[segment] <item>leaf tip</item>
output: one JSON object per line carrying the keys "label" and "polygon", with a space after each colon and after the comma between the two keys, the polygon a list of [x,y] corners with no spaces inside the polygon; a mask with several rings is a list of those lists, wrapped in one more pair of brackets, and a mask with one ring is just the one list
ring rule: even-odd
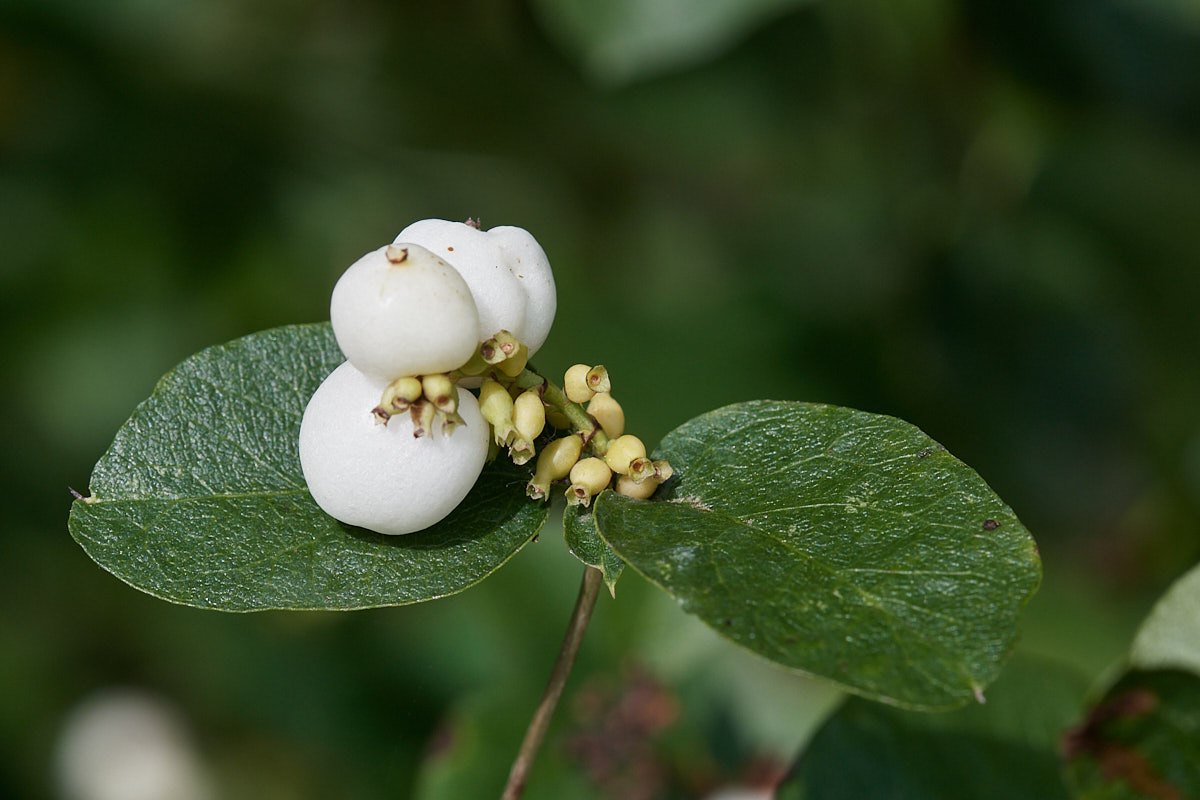
{"label": "leaf tip", "polygon": [[72,487],[68,486],[68,490],[75,500],[78,500],[90,504],[96,502],[97,498],[93,495],[84,496]]}

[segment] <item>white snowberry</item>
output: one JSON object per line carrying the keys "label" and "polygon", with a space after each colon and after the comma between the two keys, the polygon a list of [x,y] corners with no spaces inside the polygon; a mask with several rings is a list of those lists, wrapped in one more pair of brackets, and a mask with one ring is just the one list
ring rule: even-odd
{"label": "white snowberry", "polygon": [[[336,284],[332,295],[330,311],[334,334],[344,355],[358,370],[374,378],[389,380],[404,376],[449,372],[461,366],[471,357],[479,343],[478,314],[470,288],[456,269],[420,245],[392,245],[368,253],[349,267]],[[377,396],[367,408],[379,402]]]}
{"label": "white snowberry", "polygon": [[551,267],[544,251],[531,234],[518,227],[502,226],[483,231],[465,223],[431,219],[412,223],[397,235],[396,243],[413,243],[423,246],[454,266],[469,285],[479,312],[481,342],[501,330],[508,330],[526,345],[531,355],[540,348],[548,336],[556,311],[556,291]]}
{"label": "white snowberry", "polygon": [[415,439],[409,413],[393,416],[385,425],[377,424],[371,412],[387,382],[366,376],[347,361],[334,370],[314,393],[304,412],[299,439],[299,454],[303,473],[313,498],[324,511],[340,521],[385,534],[406,534],[430,527],[448,515],[465,498],[479,476],[487,456],[489,432],[473,394],[458,389],[458,412],[465,423],[446,436],[436,429],[429,435]]}

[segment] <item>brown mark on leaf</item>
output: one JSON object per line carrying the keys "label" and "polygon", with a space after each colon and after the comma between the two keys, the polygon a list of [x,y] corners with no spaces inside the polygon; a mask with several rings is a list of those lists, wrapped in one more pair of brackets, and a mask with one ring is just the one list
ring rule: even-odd
{"label": "brown mark on leaf", "polygon": [[1094,708],[1082,725],[1067,732],[1062,739],[1062,753],[1068,759],[1090,757],[1096,761],[1105,779],[1110,781],[1123,780],[1138,794],[1160,800],[1185,800],[1184,795],[1157,773],[1153,764],[1133,746],[1109,740],[1108,724],[1140,717],[1153,711],[1160,704],[1157,695],[1146,689],[1133,689],[1110,699]]}
{"label": "brown mark on leaf", "polygon": [[917,457],[920,459],[926,458],[932,454],[932,451],[928,449],[923,449],[918,453]]}
{"label": "brown mark on leaf", "polygon": [[985,531],[993,531],[1001,527],[1001,523],[993,519],[988,519],[983,522],[982,527]]}

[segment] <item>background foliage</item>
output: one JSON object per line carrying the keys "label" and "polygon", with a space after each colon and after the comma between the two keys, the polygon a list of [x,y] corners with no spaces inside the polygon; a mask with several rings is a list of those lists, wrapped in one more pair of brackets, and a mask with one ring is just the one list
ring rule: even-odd
{"label": "background foliage", "polygon": [[[740,4],[747,12],[698,15],[682,0],[637,3],[656,12],[649,26],[587,19],[589,4],[558,2],[381,3],[14,0],[0,6],[0,363],[5,377],[0,416],[8,456],[0,467],[7,518],[0,539],[0,752],[0,795],[49,796],[54,742],[67,710],[104,686],[139,685],[169,699],[187,718],[227,797],[379,797],[416,781],[421,764],[443,766],[473,729],[515,738],[546,674],[578,574],[554,530],[475,590],[434,604],[354,614],[224,616],[165,604],[130,590],[95,567],[66,534],[67,485],[81,489],[112,435],[161,374],[195,350],[264,327],[326,318],[328,290],[343,267],[418,217],[471,217],[529,228],[550,253],[560,285],[559,322],[536,363],[557,370],[577,360],[606,362],[633,427],[652,442],[683,420],[728,403],[762,397],[832,402],[909,419],[979,471],[1039,538],[1047,578],[1027,617],[1022,648],[1094,675],[1123,653],[1153,598],[1200,557],[1200,315],[1200,240],[1193,234],[1200,185],[1200,14],[1181,0],[1052,0],[1019,8],[992,0],[842,0]],[[569,783],[580,769],[683,796],[768,773],[789,758],[828,701],[824,689],[771,671],[711,636],[629,574],[599,607],[552,751]],[[611,754],[595,731],[615,732],[627,750]],[[632,695],[655,713],[621,712]],[[422,786],[453,785],[426,769]]]}

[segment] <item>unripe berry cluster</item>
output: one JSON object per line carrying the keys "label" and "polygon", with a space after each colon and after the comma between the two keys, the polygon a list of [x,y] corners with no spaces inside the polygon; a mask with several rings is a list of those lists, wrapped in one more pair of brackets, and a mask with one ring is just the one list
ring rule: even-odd
{"label": "unripe berry cluster", "polygon": [[[541,499],[547,496],[550,482],[570,478],[566,494],[568,504],[589,505],[593,497],[611,485],[617,492],[641,499],[649,498],[661,483],[672,477],[673,471],[666,460],[651,461],[647,456],[645,445],[638,437],[624,433],[625,419],[623,408],[611,395],[611,380],[605,367],[576,364],[567,370],[564,376],[562,393],[572,409],[585,420],[585,425],[575,425],[581,432],[553,443],[544,449],[526,490],[531,498]],[[564,426],[572,424],[568,418],[563,417]],[[587,448],[591,456],[581,458]],[[578,447],[571,439],[579,439]]]}

